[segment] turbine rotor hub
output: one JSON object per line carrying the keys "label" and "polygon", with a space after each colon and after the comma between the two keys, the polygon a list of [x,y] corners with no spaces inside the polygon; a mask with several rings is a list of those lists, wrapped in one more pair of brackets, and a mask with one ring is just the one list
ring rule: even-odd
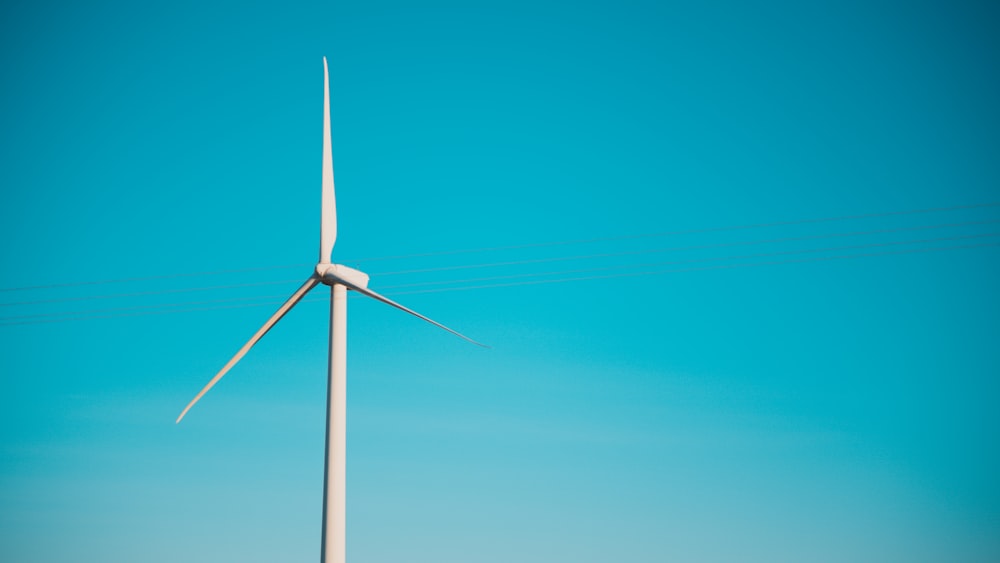
{"label": "turbine rotor hub", "polygon": [[321,283],[331,286],[337,284],[344,285],[349,288],[356,287],[363,289],[367,287],[369,276],[362,272],[344,265],[325,263],[320,263],[316,265],[315,272]]}

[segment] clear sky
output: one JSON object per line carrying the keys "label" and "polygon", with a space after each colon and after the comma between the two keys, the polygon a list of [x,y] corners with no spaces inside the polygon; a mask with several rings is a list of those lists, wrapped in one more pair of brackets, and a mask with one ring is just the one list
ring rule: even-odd
{"label": "clear sky", "polygon": [[1000,125],[1000,13],[989,2],[547,2],[77,2],[41,1],[0,6],[0,393],[0,560],[14,562],[313,562],[319,557],[328,300],[321,288],[287,316],[182,422],[173,424],[183,406],[311,271],[318,247],[323,56],[329,57],[339,232],[334,258],[372,274],[371,287],[494,348],[485,351],[376,302],[350,300],[348,428],[348,557],[352,563],[649,562],[984,562],[1000,560]]}

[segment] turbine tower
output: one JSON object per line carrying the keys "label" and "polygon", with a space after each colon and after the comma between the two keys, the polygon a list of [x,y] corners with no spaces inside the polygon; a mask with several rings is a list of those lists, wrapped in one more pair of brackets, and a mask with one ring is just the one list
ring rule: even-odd
{"label": "turbine tower", "polygon": [[329,262],[337,233],[337,228],[330,127],[329,92],[329,76],[326,58],[324,57],[324,110],[320,255],[313,273],[198,393],[181,412],[176,421],[180,422],[188,412],[265,334],[314,287],[322,283],[331,287],[331,302],[327,409],[326,450],[324,473],[324,492],[321,563],[344,563],[345,553],[346,356],[346,318],[347,290],[355,291],[415,316],[479,346],[485,346],[439,323],[377,293],[367,287],[369,276],[355,269]]}

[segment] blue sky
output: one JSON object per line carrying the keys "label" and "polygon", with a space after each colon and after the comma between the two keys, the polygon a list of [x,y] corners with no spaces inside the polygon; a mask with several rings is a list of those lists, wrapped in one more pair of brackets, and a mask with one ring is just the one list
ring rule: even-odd
{"label": "blue sky", "polygon": [[323,55],[329,57],[339,233],[334,259],[370,272],[374,289],[494,347],[483,351],[390,308],[360,298],[349,301],[348,556],[352,562],[995,561],[1000,557],[999,272],[1000,126],[997,8],[977,2],[717,2],[289,3],[6,3],[0,10],[0,234],[0,386],[0,559],[8,561],[313,561],[319,554],[327,318],[322,289],[298,306],[176,427],[179,410],[311,271],[318,245]]}

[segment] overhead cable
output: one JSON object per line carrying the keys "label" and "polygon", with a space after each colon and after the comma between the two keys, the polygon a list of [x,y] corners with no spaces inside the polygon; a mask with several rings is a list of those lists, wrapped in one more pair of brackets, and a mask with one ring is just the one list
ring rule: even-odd
{"label": "overhead cable", "polygon": [[[590,238],[501,246],[441,251],[345,260],[346,263],[361,264],[372,262],[515,250],[640,239],[681,235],[700,234],[845,221],[945,212],[998,207],[1000,202],[985,202],[971,204],[912,209],[894,211],[789,220],[704,228]],[[151,276],[73,282],[0,288],[0,292],[9,292],[124,283],[144,282],[177,278],[221,275],[259,271],[299,268],[313,266],[308,263],[296,264],[157,275]]]}

